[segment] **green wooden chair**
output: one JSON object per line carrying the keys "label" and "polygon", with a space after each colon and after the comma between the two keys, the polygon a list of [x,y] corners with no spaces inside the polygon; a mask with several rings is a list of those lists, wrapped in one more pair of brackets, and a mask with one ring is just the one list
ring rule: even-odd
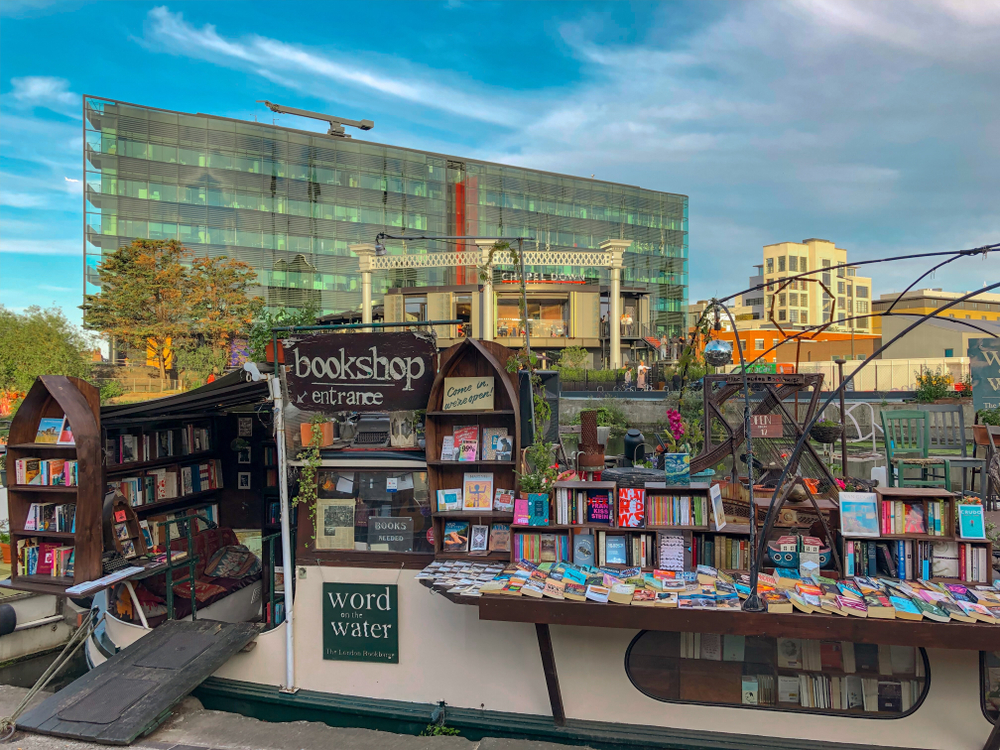
{"label": "green wooden chair", "polygon": [[[887,456],[887,472],[889,487],[927,487],[932,486],[949,488],[951,472],[950,459],[942,457],[929,457],[928,452],[930,444],[928,413],[921,410],[882,410],[881,417]],[[906,470],[916,470],[920,472],[919,478],[906,477]]]}

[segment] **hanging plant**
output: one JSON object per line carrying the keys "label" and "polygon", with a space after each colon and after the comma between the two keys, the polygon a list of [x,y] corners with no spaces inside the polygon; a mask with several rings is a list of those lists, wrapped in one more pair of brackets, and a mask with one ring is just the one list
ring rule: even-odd
{"label": "hanging plant", "polygon": [[304,463],[299,470],[298,492],[292,502],[293,507],[303,504],[307,505],[311,522],[312,539],[315,543],[315,528],[318,494],[318,470],[321,465],[320,447],[322,440],[322,425],[327,421],[324,416],[317,414],[310,419],[311,431],[311,437],[308,444],[298,453],[297,458]]}

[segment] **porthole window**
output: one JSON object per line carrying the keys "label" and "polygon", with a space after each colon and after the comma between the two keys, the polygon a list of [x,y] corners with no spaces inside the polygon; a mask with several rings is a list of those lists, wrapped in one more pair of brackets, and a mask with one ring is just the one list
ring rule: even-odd
{"label": "porthole window", "polygon": [[[906,646],[770,637],[643,631],[630,644],[624,664],[631,683],[644,694],[659,701],[755,708],[878,718],[899,718],[910,714],[921,704],[929,685],[929,669],[925,650]],[[1000,684],[1000,651],[992,655],[996,678]]]}
{"label": "porthole window", "polygon": [[1000,717],[1000,651],[991,651],[989,652],[981,652],[981,688],[982,706],[984,714],[991,723],[995,723]]}

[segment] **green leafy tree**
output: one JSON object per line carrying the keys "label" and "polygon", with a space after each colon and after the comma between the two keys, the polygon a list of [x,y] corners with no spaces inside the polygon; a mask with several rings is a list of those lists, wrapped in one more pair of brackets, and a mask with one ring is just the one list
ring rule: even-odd
{"label": "green leafy tree", "polygon": [[151,240],[136,238],[130,245],[122,247],[106,258],[99,268],[102,289],[100,293],[86,296],[84,307],[86,325],[134,348],[149,351],[158,368],[161,380],[165,377],[166,364],[172,347],[182,347],[192,336],[192,299],[189,274],[186,265],[191,260],[190,251],[176,240]]}
{"label": "green leafy tree", "polygon": [[23,392],[28,390],[39,375],[52,374],[86,378],[90,376],[92,365],[90,358],[95,344],[86,333],[68,321],[60,309],[53,307],[46,310],[33,305],[20,314],[0,306],[0,390]]}
{"label": "green leafy tree", "polygon": [[[265,361],[267,345],[272,342],[272,328],[277,327],[304,326],[316,325],[318,310],[310,305],[302,308],[283,308],[275,310],[260,310],[250,329],[248,340],[251,360],[260,362]],[[282,339],[287,334],[279,333],[278,340]]]}

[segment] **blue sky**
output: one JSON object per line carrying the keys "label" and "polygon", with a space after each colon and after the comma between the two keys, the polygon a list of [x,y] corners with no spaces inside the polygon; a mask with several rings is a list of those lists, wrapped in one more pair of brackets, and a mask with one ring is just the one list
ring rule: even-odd
{"label": "blue sky", "polygon": [[[56,303],[77,321],[82,290],[81,93],[167,108],[241,118],[272,118],[257,99],[375,120],[372,140],[617,181],[690,195],[690,298],[727,294],[743,288],[764,244],[813,237],[832,239],[855,259],[978,246],[1000,239],[1000,2],[940,2],[594,3],[405,2],[401,3],[197,2],[149,3],[5,2],[0,9],[0,303],[12,308]],[[964,291],[1000,277],[1000,258],[960,261],[924,285]],[[874,293],[899,291],[927,265],[913,262],[878,268]],[[310,127],[298,118],[280,117],[279,124]]]}

